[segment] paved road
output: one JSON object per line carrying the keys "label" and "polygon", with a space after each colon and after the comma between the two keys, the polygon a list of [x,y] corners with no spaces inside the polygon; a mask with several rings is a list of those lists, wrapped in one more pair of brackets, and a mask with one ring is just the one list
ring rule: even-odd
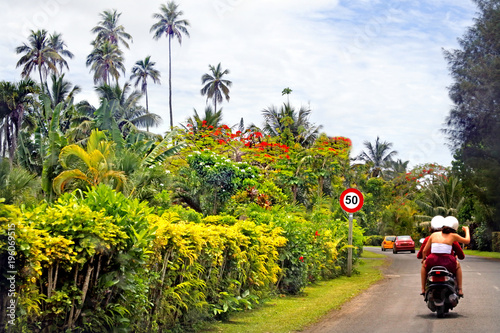
{"label": "paved road", "polygon": [[439,319],[429,310],[420,295],[420,261],[416,259],[416,255],[406,252],[395,254],[391,252],[383,252],[378,248],[367,248],[372,251],[385,254],[391,259],[392,263],[385,271],[386,278],[370,288],[366,292],[344,305],[341,310],[334,311],[328,315],[320,322],[303,331],[307,333],[375,333],[379,332],[410,333],[426,332],[453,333],[467,332],[496,333],[500,332],[500,261],[468,256],[461,262],[464,275],[463,289],[465,296],[460,302],[445,318]]}

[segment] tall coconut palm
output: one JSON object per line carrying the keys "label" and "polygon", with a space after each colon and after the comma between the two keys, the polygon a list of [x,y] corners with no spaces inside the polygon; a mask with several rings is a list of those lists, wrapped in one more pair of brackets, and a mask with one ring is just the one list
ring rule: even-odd
{"label": "tall coconut palm", "polygon": [[217,102],[222,102],[224,96],[228,102],[229,100],[229,88],[232,84],[232,82],[221,78],[230,73],[228,69],[222,71],[221,66],[221,62],[215,67],[209,64],[209,68],[212,74],[207,73],[203,75],[201,79],[204,86],[201,90],[202,96],[207,96],[207,103],[208,99],[212,99],[214,103],[214,110],[217,111]]}
{"label": "tall coconut palm", "polygon": [[0,82],[0,156],[5,157],[8,155],[11,165],[13,162],[18,143],[19,132],[23,123],[26,108],[30,105],[34,103],[33,96],[39,89],[35,82],[30,79],[26,79],[14,84],[14,83],[4,81]]}
{"label": "tall coconut palm", "polygon": [[106,10],[99,14],[102,19],[90,32],[97,34],[96,38],[92,44],[96,47],[108,41],[110,44],[117,45],[120,41],[128,50],[129,46],[128,41],[132,41],[132,36],[126,32],[123,26],[118,24],[118,21],[121,15],[117,10]]}
{"label": "tall coconut palm", "polygon": [[289,96],[292,92],[292,88],[291,90],[288,86],[287,88],[284,88],[282,92],[282,96],[287,95],[287,102],[289,105]]}
{"label": "tall coconut palm", "polygon": [[263,128],[263,132],[271,136],[281,136],[283,140],[300,143],[302,146],[307,147],[314,143],[322,126],[316,126],[309,122],[310,109],[305,107],[301,107],[298,112],[289,103],[284,103],[279,109],[274,106],[267,108],[262,111],[265,120],[265,124]]}
{"label": "tall coconut palm", "polygon": [[66,44],[63,40],[62,38],[62,34],[54,32],[54,33],[49,36],[48,45],[50,47],[58,53],[61,57],[61,59],[57,62],[59,65],[61,71],[63,70],[63,66],[69,69],[67,62],[63,57],[64,56],[70,59],[74,58],[74,54],[71,52],[66,48]]}
{"label": "tall coconut palm", "polygon": [[118,46],[107,41],[106,41],[95,48],[87,57],[86,65],[91,67],[91,71],[94,71],[94,83],[101,82],[105,84],[110,84],[110,76],[114,78],[117,83],[120,75],[120,70],[125,75],[125,68],[123,62],[122,51],[119,50]]}
{"label": "tall coconut palm", "polygon": [[[150,61],[150,56],[148,56],[143,60],[137,61],[135,65],[132,69],[132,74],[130,77],[131,80],[135,80],[134,86],[137,87],[141,82],[141,92],[145,95],[146,107],[146,112],[149,112],[147,84],[148,78],[152,79],[153,83],[160,84],[160,72],[154,68],[155,62]],[[147,129],[149,132],[149,125]]]}
{"label": "tall coconut palm", "polygon": [[397,155],[397,151],[391,150],[393,145],[393,144],[386,141],[381,142],[378,136],[374,144],[368,141],[364,141],[364,146],[366,147],[366,151],[364,151],[356,158],[370,164],[371,170],[371,177],[377,177],[383,175],[383,171],[386,163],[390,162],[395,155]]}
{"label": "tall coconut palm", "polygon": [[24,54],[17,63],[16,67],[24,66],[21,74],[23,78],[27,78],[36,69],[38,72],[40,80],[40,84],[43,90],[45,85],[43,78],[46,77],[49,72],[58,73],[57,66],[55,65],[66,63],[57,50],[53,48],[46,30],[39,30],[35,31],[31,30],[31,34],[28,38],[28,44],[24,43],[24,44],[16,48],[16,54]]}
{"label": "tall coconut palm", "polygon": [[171,81],[171,40],[174,36],[178,41],[180,45],[182,42],[182,36],[185,35],[189,38],[189,34],[187,27],[190,25],[188,21],[180,18],[184,13],[178,9],[179,6],[173,1],[169,1],[166,5],[162,4],[160,7],[160,13],[153,14],[153,18],[159,20],[151,27],[150,32],[155,32],[153,37],[156,41],[164,35],[168,38],[169,52],[169,100],[170,122],[170,127],[173,128],[172,94]]}

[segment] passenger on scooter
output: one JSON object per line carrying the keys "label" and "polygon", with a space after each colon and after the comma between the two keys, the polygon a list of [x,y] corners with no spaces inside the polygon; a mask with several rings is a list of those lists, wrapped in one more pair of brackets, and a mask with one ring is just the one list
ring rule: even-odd
{"label": "passenger on scooter", "polygon": [[[470,244],[470,232],[468,227],[462,227],[466,234],[465,238],[457,234],[453,227],[452,228],[453,222],[450,218],[449,221],[452,223],[445,223],[441,231],[436,232],[430,235],[423,251],[423,257],[425,260],[426,274],[433,266],[444,266],[445,268],[456,276],[457,272],[457,266],[455,256],[451,255],[452,248],[455,241],[466,244]],[[463,291],[459,290],[459,294]]]}
{"label": "passenger on scooter", "polygon": [[[459,243],[455,241],[452,246],[452,250],[451,255],[455,256],[456,260],[456,277],[459,290],[459,296],[463,296],[462,287],[462,270],[458,259],[462,260],[466,257]],[[430,232],[433,233],[441,230],[445,222],[445,218],[439,215],[434,217],[431,221],[430,228]],[[421,295],[425,295],[425,284],[427,276],[427,272],[425,264],[426,263],[425,259],[422,260],[421,273],[421,285],[422,291]],[[425,247],[430,236],[427,236],[422,243],[422,245],[417,255],[418,260],[423,258],[423,250]],[[450,224],[454,230],[458,230],[458,220],[453,217],[447,217],[448,220],[454,220]]]}

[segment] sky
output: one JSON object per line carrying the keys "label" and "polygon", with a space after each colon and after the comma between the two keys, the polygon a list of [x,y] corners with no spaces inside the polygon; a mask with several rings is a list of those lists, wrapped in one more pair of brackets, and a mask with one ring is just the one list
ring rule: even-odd
{"label": "sky", "polygon": [[[447,88],[453,83],[442,51],[459,48],[458,40],[473,23],[477,9],[472,0],[176,0],[184,19],[189,21],[189,37],[183,37],[182,44],[172,41],[172,77],[174,125],[183,123],[197,111],[203,116],[207,98],[200,94],[202,74],[209,73],[209,65],[220,65],[231,72],[224,77],[232,82],[229,100],[222,103],[224,123],[230,126],[238,124],[243,117],[246,126],[252,124],[263,126],[262,110],[271,106],[280,106],[288,100],[281,93],[284,88],[291,88],[290,103],[298,110],[302,105],[311,109],[310,121],[329,136],[345,136],[353,141],[352,158],[365,150],[364,142],[388,141],[398,153],[395,158],[410,162],[410,166],[433,162],[449,167],[453,158],[442,130],[452,105]],[[87,55],[92,51],[91,41],[96,37],[90,30],[99,23],[102,11],[115,9],[121,13],[120,22],[133,39],[129,49],[123,47],[126,71],[119,81],[122,86],[129,78],[135,62],[149,55],[161,74],[161,85],[148,84],[149,111],[162,116],[162,126],[151,130],[157,133],[165,133],[169,127],[168,88],[168,43],[166,38],[155,41],[149,28],[157,21],[152,17],[166,1],[146,0],[18,0],[0,2],[0,80],[16,82],[20,80],[21,67],[15,68],[20,56],[14,49],[26,42],[31,30],[45,29],[50,33],[61,33],[67,47],[76,56],[67,60],[69,65],[64,78],[83,88],[75,101],[86,100],[97,107],[98,99],[94,90],[93,75],[85,64]]]}

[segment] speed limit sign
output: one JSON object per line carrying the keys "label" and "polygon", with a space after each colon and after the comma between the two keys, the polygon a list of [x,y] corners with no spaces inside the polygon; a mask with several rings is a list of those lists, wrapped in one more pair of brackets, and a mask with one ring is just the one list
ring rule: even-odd
{"label": "speed limit sign", "polygon": [[350,188],[344,191],[343,191],[340,197],[340,204],[343,210],[349,213],[353,213],[358,211],[362,208],[364,201],[364,199],[362,193],[358,190],[354,188]]}

